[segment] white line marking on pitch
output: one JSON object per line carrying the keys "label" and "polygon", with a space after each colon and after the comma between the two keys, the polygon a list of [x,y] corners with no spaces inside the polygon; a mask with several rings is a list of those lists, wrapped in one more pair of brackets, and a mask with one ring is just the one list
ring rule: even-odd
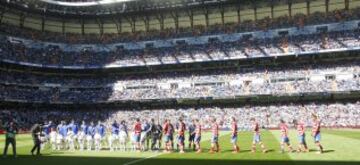
{"label": "white line marking on pitch", "polygon": [[156,157],[161,155],[164,153],[158,153],[158,154],[147,157],[140,159],[135,160],[130,162],[128,162],[122,165],[130,165],[140,162],[144,161],[148,159]]}

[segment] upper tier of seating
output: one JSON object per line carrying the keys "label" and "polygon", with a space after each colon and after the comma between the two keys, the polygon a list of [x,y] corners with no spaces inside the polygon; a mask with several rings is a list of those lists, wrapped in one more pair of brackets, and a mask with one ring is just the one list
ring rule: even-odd
{"label": "upper tier of seating", "polygon": [[[3,39],[0,43],[0,57],[2,61],[24,65],[43,67],[66,68],[116,68],[136,66],[142,66],[185,63],[242,59],[258,58],[265,57],[292,56],[321,53],[322,52],[334,52],[354,50],[360,49],[359,31],[356,22],[351,22],[351,24],[340,24],[329,26],[314,27],[303,30],[295,30],[290,32],[295,34],[282,34],[280,30],[275,32],[267,33],[262,32],[249,34],[238,34],[228,35],[222,38],[210,39],[206,41],[194,39],[188,40],[189,43],[180,42],[174,45],[158,47],[152,46],[144,46],[144,48],[137,48],[112,45],[102,47],[105,49],[93,49],[93,47],[85,45],[74,45],[70,48],[65,45],[57,45],[22,42],[13,38]],[[275,34],[272,38],[263,35],[268,34]],[[314,30],[312,32],[306,31],[310,29]]]}

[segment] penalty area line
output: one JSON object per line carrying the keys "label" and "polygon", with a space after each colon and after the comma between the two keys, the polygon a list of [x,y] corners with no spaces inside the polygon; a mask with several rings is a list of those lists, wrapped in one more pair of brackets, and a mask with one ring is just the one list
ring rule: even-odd
{"label": "penalty area line", "polygon": [[130,165],[138,163],[146,160],[149,159],[162,155],[164,153],[159,153],[157,154],[143,158],[134,160],[123,164],[124,165]]}

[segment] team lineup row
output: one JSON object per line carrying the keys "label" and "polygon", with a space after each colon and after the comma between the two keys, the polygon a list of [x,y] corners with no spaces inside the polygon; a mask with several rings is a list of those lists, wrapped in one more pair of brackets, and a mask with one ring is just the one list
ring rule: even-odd
{"label": "team lineup row", "polygon": [[[140,119],[136,119],[132,127],[128,129],[127,123],[124,120],[119,123],[115,121],[110,125],[106,126],[99,121],[96,125],[92,122],[88,125],[83,121],[80,126],[73,121],[67,124],[63,121],[57,126],[50,121],[44,125],[35,124],[32,129],[32,133],[35,145],[37,144],[51,147],[52,150],[68,150],[73,151],[78,150],[82,151],[86,150],[90,151],[92,150],[99,151],[106,148],[102,145],[106,143],[111,152],[116,150],[125,151],[135,151],[139,152],[148,150],[155,151],[159,151],[163,141],[164,143],[163,152],[168,153],[174,151],[174,145],[180,153],[184,153],[185,145],[185,133],[189,132],[188,141],[189,148],[193,148],[197,153],[201,153],[202,149],[200,145],[202,132],[204,131],[200,119],[195,119],[186,125],[181,117],[178,121],[173,125],[170,120],[166,119],[163,124],[155,123],[154,119],[147,121],[141,122]],[[298,147],[296,150],[291,146],[288,134],[289,128],[286,122],[282,118],[279,122],[279,126],[281,133],[281,152],[284,153],[286,147],[289,152],[309,152],[305,138],[305,123],[295,120],[291,122],[297,130],[298,140]],[[253,131],[252,148],[251,152],[256,152],[258,144],[261,148],[262,152],[266,153],[267,149],[261,139],[260,125],[255,118],[250,118],[252,133]],[[215,117],[211,117],[209,121],[211,124],[211,144],[210,153],[220,152],[219,135],[219,126]],[[318,149],[318,153],[323,153],[323,148],[320,142],[320,132],[321,122],[317,116],[313,114],[312,136]],[[238,153],[240,149],[237,143],[238,133],[238,127],[236,117],[231,117],[231,137],[230,141],[233,147],[233,153]],[[130,142],[131,147],[127,147],[128,142]]]}

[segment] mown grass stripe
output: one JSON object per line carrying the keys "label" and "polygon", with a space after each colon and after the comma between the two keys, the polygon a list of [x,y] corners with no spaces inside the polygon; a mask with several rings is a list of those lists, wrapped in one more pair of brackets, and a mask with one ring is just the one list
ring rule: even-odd
{"label": "mown grass stripe", "polygon": [[357,139],[355,140],[360,140],[360,131],[352,130],[326,130],[322,132],[325,132],[323,133],[330,134],[340,136],[348,138]]}
{"label": "mown grass stripe", "polygon": [[[295,164],[301,164],[297,161],[350,161],[348,162],[355,161],[360,161],[360,157],[355,155],[360,155],[360,149],[354,149],[354,146],[360,146],[360,141],[355,139],[345,137],[326,133],[326,131],[321,133],[321,143],[325,149],[325,153],[320,155],[316,154],[317,148],[311,136],[311,132],[307,131],[306,134],[306,140],[311,151],[310,153],[290,153],[288,154],[292,160],[294,160]],[[297,136],[297,132],[291,129],[289,136],[291,144],[296,148],[298,144]],[[280,131],[271,131],[276,136],[280,136]]]}

